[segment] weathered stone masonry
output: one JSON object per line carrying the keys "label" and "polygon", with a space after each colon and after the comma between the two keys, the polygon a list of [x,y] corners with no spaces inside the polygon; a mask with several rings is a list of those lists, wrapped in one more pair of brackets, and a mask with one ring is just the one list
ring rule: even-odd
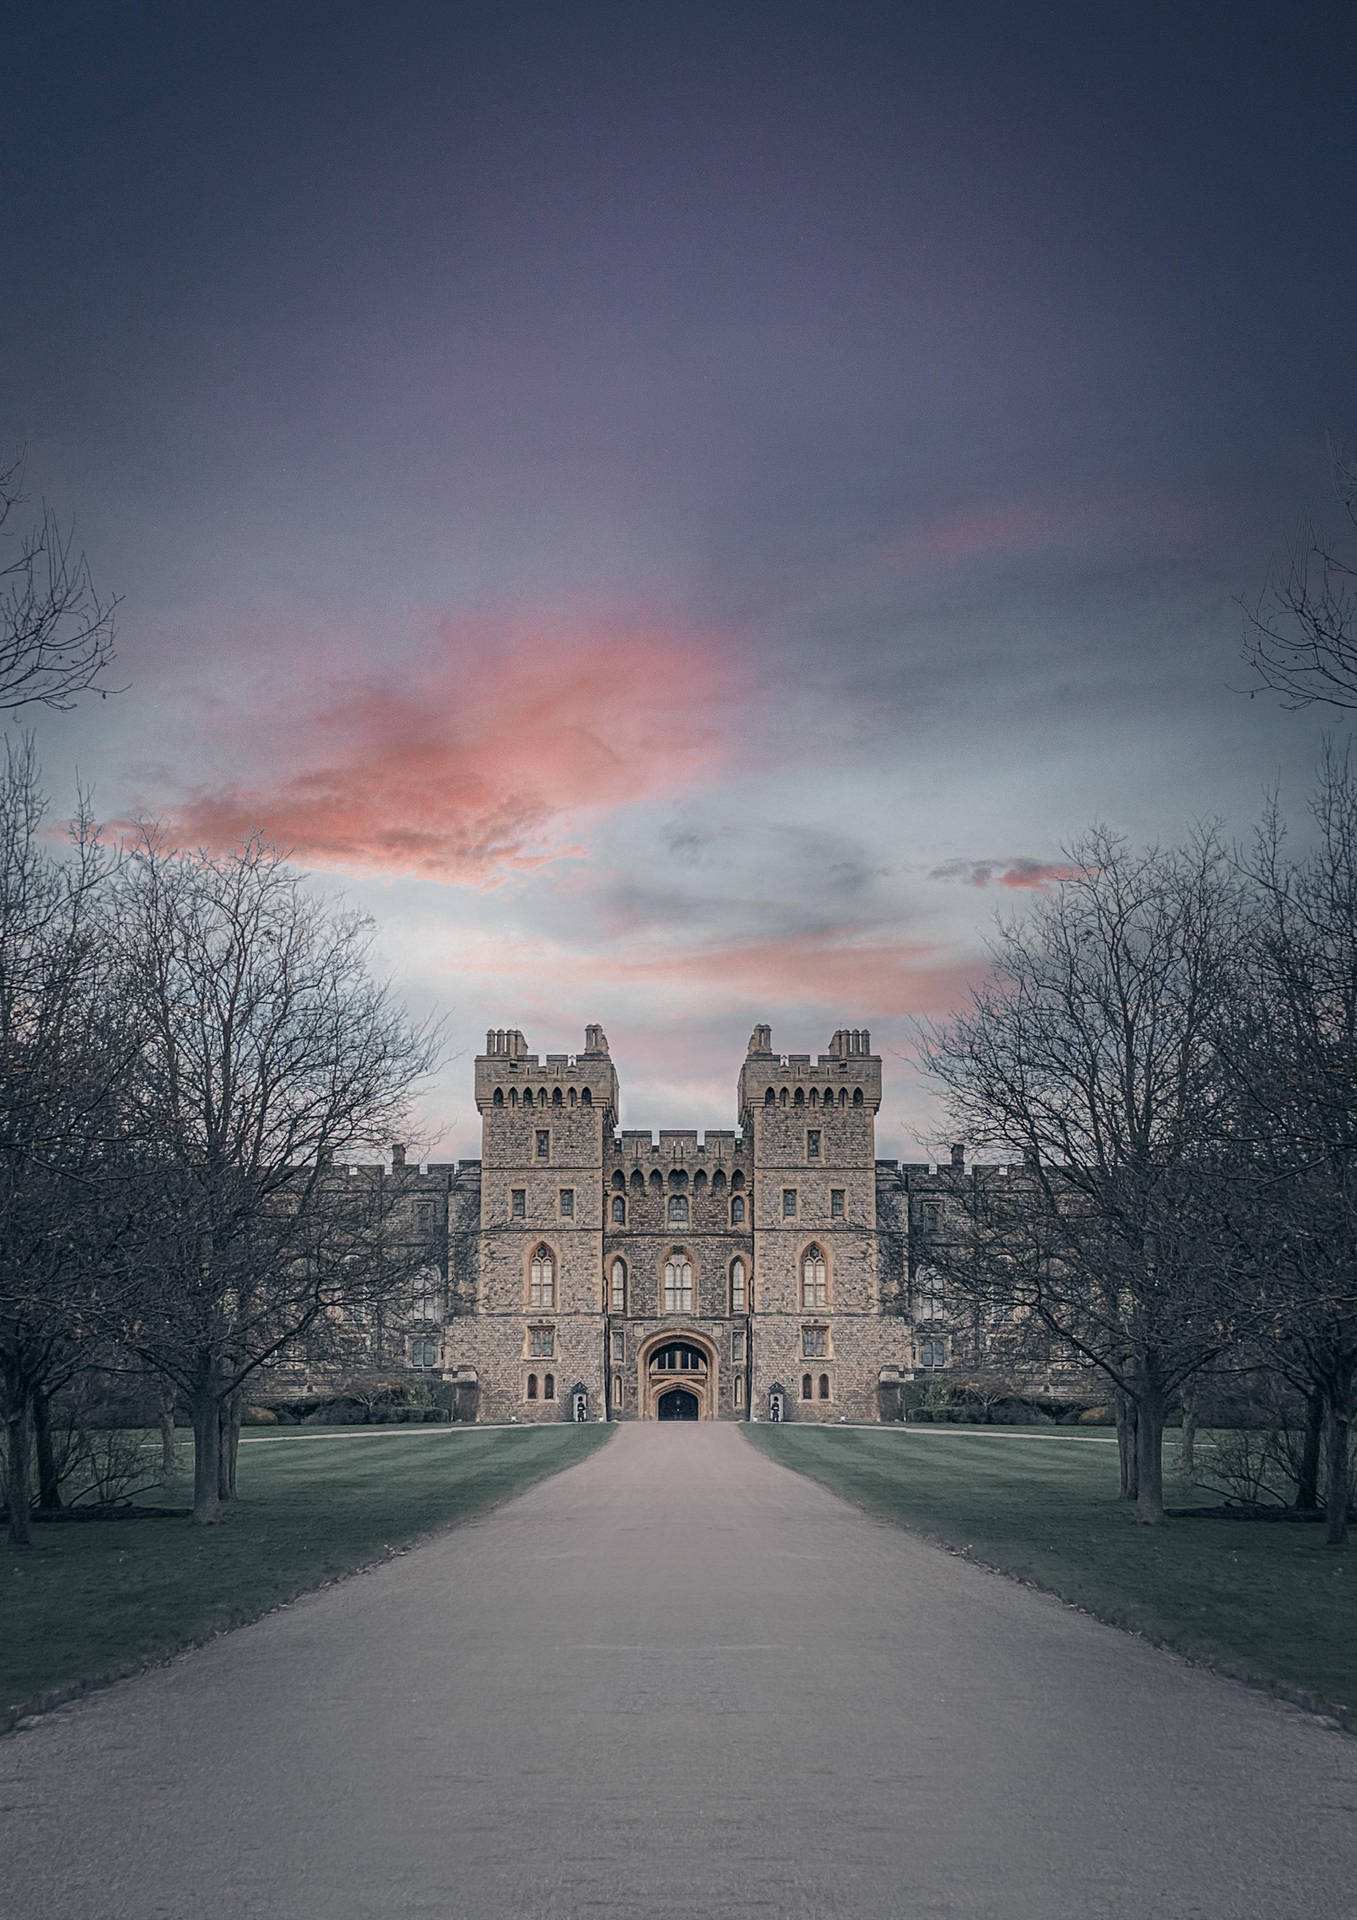
{"label": "weathered stone masonry", "polygon": [[[756,1027],[737,1082],[738,1131],[620,1131],[617,1077],[602,1028],[594,1025],[577,1055],[532,1056],[518,1030],[493,1031],[475,1065],[475,1094],[482,1121],[482,1160],[410,1175],[441,1193],[446,1210],[446,1313],[439,1334],[436,1370],[456,1385],[459,1411],[487,1422],[574,1418],[580,1389],[590,1418],[663,1418],[679,1404],[688,1418],[789,1418],[871,1422],[899,1417],[899,1383],[950,1364],[953,1342],[910,1259],[922,1207],[945,1208],[947,1187],[966,1175],[958,1159],[940,1169],[875,1159],[875,1119],[881,1100],[881,1065],[865,1029],[840,1029],[820,1056],[774,1053],[769,1026]],[[418,1351],[425,1368],[431,1358],[427,1330]]]}

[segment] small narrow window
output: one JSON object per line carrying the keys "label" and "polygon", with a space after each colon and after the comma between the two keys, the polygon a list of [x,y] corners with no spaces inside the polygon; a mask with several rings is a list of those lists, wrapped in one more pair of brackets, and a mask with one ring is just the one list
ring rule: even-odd
{"label": "small narrow window", "polygon": [[770,1087],[766,1091],[764,1103],[766,1107],[771,1107],[775,1105],[776,1097],[774,1089]]}
{"label": "small narrow window", "polygon": [[812,1129],[807,1131],[807,1156],[809,1160],[815,1161],[821,1158],[821,1132],[817,1129]]}
{"label": "small narrow window", "polygon": [[801,1398],[806,1401],[813,1399],[813,1384],[811,1374],[807,1373],[802,1376],[801,1391]]}
{"label": "small narrow window", "polygon": [[645,1185],[644,1175],[640,1168],[635,1168],[630,1179],[630,1186],[633,1192],[643,1192]]}
{"label": "small narrow window", "polygon": [[554,1106],[559,1107],[563,1106],[563,1091],[558,1085],[553,1092],[552,1101]]}
{"label": "small narrow window", "polygon": [[795,1189],[782,1189],[782,1215],[784,1219],[797,1217],[797,1193]]}
{"label": "small narrow window", "polygon": [[518,1107],[518,1093],[516,1088],[511,1088],[509,1092],[509,1105],[512,1110]]}
{"label": "small narrow window", "polygon": [[530,1108],[533,1104],[533,1096],[531,1088],[524,1088],[523,1097],[523,1104],[525,1108]]}
{"label": "small narrow window", "polygon": [[574,1218],[574,1208],[575,1194],[573,1189],[562,1189],[559,1194],[560,1214],[562,1218]]}
{"label": "small narrow window", "polygon": [[587,1086],[581,1091],[581,1105],[588,1107],[592,1105],[592,1098],[591,1091]]}
{"label": "small narrow window", "polygon": [[526,1204],[526,1189],[512,1189],[511,1194],[511,1218],[521,1220],[525,1218]]}
{"label": "small narrow window", "polygon": [[852,1103],[854,1107],[862,1107],[864,1104],[864,1099],[863,1090],[859,1087],[854,1090]]}
{"label": "small narrow window", "polygon": [[530,1402],[538,1398],[538,1376],[534,1373],[530,1373],[527,1378],[526,1397]]}
{"label": "small narrow window", "polygon": [[611,1358],[615,1364],[622,1363],[625,1359],[625,1333],[620,1330],[614,1330],[611,1337]]}
{"label": "small narrow window", "polygon": [[536,1358],[554,1356],[554,1328],[546,1327],[533,1327],[530,1331],[529,1353]]}
{"label": "small narrow window", "polygon": [[502,1088],[495,1088],[493,1098],[493,1105],[496,1107],[503,1107],[504,1103],[504,1093]]}
{"label": "small narrow window", "polygon": [[805,1101],[805,1094],[804,1089],[798,1086],[795,1090],[793,1104],[795,1108],[800,1108],[804,1107]]}
{"label": "small narrow window", "polygon": [[613,1373],[612,1396],[614,1406],[620,1406],[623,1402],[623,1376],[619,1373]]}
{"label": "small narrow window", "polygon": [[828,1374],[823,1373],[819,1376],[818,1389],[819,1400],[826,1401],[830,1398],[830,1383]]}
{"label": "small narrow window", "polygon": [[730,1183],[732,1192],[743,1190],[745,1185],[745,1176],[741,1170],[737,1169],[732,1174]]}
{"label": "small narrow window", "polygon": [[741,1330],[736,1330],[732,1335],[732,1362],[737,1365],[742,1365],[745,1359],[745,1333]]}
{"label": "small narrow window", "polygon": [[615,1196],[611,1204],[611,1217],[614,1225],[625,1225],[626,1217],[626,1201],[620,1196]]}
{"label": "small narrow window", "polygon": [[746,1204],[743,1196],[737,1195],[731,1199],[731,1222],[733,1226],[741,1226],[745,1223],[746,1215]]}
{"label": "small narrow window", "polygon": [[619,1168],[612,1175],[610,1184],[614,1190],[623,1190],[626,1184],[625,1175]]}
{"label": "small narrow window", "polygon": [[546,1373],[543,1379],[543,1399],[550,1401],[555,1399],[555,1381],[553,1373]]}
{"label": "small narrow window", "polygon": [[743,1395],[744,1383],[743,1376],[738,1374],[734,1377],[733,1388],[733,1404],[736,1409],[743,1407],[744,1393]]}
{"label": "small narrow window", "polygon": [[610,1311],[614,1313],[626,1313],[626,1268],[624,1262],[619,1258],[612,1263],[610,1282]]}
{"label": "small narrow window", "polygon": [[831,1205],[830,1210],[832,1219],[843,1219],[845,1215],[845,1190],[835,1188],[831,1193]]}
{"label": "small narrow window", "polygon": [[538,1129],[535,1136],[536,1144],[536,1158],[541,1159],[548,1159],[550,1151],[550,1132],[546,1129]]}

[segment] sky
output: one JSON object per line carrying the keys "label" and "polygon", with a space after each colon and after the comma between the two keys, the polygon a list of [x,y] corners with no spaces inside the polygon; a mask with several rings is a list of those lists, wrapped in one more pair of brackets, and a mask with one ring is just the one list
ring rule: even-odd
{"label": "sky", "polygon": [[537,1053],[575,1051],[590,1020],[609,1033],[628,1126],[732,1126],[735,1080],[752,1025],[768,1020],[780,1050],[820,1053],[838,1025],[868,1026],[886,1061],[879,1153],[935,1155],[946,1123],[912,1059],[914,1025],[963,1004],[997,911],[1023,912],[1095,820],[1140,841],[1173,842],[1208,817],[1243,835],[1270,785],[1299,806],[1334,715],[1249,696],[1242,619],[1310,523],[1334,520],[1327,445],[1356,438],[1357,18],[1348,4],[953,4],[611,5],[77,1],[24,11],[6,29],[0,210],[0,452],[26,451],[27,490],[73,521],[102,591],[120,594],[117,696],[33,723],[58,811],[83,781],[101,819],[156,818],[187,845],[221,848],[258,829],[375,922],[374,963],[416,1010],[446,1019],[447,1063],[419,1097],[419,1149],[440,1158],[479,1151],[470,1069],[487,1027],[519,1026]]}

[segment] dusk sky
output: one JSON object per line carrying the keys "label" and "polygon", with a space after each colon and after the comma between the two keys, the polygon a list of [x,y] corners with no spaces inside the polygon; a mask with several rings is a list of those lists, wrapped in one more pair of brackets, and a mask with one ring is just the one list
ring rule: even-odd
{"label": "dusk sky", "polygon": [[58,808],[82,778],[102,819],[156,816],[193,844],[222,847],[257,826],[379,923],[378,960],[416,1008],[447,1013],[450,1061],[420,1109],[436,1157],[479,1151],[469,1063],[488,1026],[521,1026],[533,1051],[573,1051],[601,1020],[624,1084],[624,1125],[734,1125],[734,1081],[751,1025],[767,1019],[780,1050],[821,1052],[837,1025],[869,1026],[887,1061],[880,1153],[927,1152],[942,1124],[910,1060],[911,1017],[945,1014],[978,970],[991,917],[1057,880],[1063,844],[1098,819],[1137,839],[1175,839],[1209,815],[1244,833],[1270,783],[1299,806],[1332,715],[1247,697],[1239,600],[1255,600],[1310,518],[1333,520],[1325,437],[1357,439],[1357,12],[1344,4],[685,6],[193,3],[24,8],[5,28],[0,453],[27,448],[27,487],[73,517],[102,591],[121,594],[117,696],[36,726]]}

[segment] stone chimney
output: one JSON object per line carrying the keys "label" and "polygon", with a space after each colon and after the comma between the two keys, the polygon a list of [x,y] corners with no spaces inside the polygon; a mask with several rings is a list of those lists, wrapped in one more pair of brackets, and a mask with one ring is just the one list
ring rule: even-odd
{"label": "stone chimney", "polygon": [[964,1143],[952,1143],[950,1151],[950,1163],[952,1168],[958,1171],[964,1171],[965,1161],[965,1148]]}
{"label": "stone chimney", "polygon": [[406,1148],[404,1144],[393,1144],[391,1149],[392,1171],[395,1172],[406,1167]]}

